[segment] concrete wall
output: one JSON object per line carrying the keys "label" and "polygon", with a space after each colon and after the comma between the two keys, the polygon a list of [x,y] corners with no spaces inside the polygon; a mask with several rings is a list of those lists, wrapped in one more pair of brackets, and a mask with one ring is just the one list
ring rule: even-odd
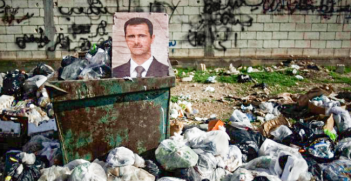
{"label": "concrete wall", "polygon": [[350,57],[351,40],[351,25],[349,21],[351,9],[351,0],[217,0],[82,0],[0,0],[0,60],[17,59],[46,59],[61,58],[65,55],[73,54],[77,51],[88,49],[90,44],[106,40],[112,34],[113,12],[119,11],[128,12],[168,12],[170,19],[170,34],[169,51],[170,57],[238,57],[257,56],[277,58],[282,56],[331,57]]}

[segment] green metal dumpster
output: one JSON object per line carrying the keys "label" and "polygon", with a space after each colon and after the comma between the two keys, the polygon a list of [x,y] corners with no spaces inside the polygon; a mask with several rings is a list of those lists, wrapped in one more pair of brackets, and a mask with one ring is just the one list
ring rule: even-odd
{"label": "green metal dumpster", "polygon": [[64,164],[79,158],[92,160],[106,154],[112,149],[119,146],[124,146],[139,154],[158,146],[159,142],[165,139],[169,136],[169,125],[168,116],[170,96],[170,88],[175,86],[175,77],[170,76],[168,77],[133,79],[133,81],[113,78],[109,79],[93,80],[85,81],[81,80],[75,81],[55,81],[50,83],[68,92],[69,93],[55,98],[50,90],[49,92],[55,113],[63,155]]}

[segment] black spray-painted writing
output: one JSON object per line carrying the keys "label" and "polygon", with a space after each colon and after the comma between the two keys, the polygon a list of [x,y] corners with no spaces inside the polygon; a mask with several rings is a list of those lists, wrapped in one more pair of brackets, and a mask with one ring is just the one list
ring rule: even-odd
{"label": "black spray-painted writing", "polygon": [[78,25],[76,24],[74,22],[69,30],[70,33],[72,33],[74,38],[76,38],[76,35],[79,34],[89,34],[90,32],[91,24],[80,24]]}
{"label": "black spray-painted writing", "polygon": [[106,35],[108,35],[107,31],[106,33],[107,22],[103,20],[99,23],[99,24],[96,30],[96,34],[93,36],[89,36],[89,38],[96,37],[99,35],[101,36]]}
{"label": "black spray-painted writing", "polygon": [[19,48],[24,49],[26,48],[26,43],[36,43],[38,44],[38,48],[42,48],[47,45],[50,41],[47,36],[44,35],[44,32],[42,28],[39,28],[38,31],[40,35],[40,37],[36,37],[32,34],[29,36],[26,34],[23,35],[23,37],[17,37],[16,40],[16,44],[17,44]]}
{"label": "black spray-painted writing", "polygon": [[87,0],[87,2],[89,5],[90,6],[86,8],[80,7],[76,7],[70,8],[58,7],[59,12],[63,15],[71,16],[73,14],[79,14],[94,15],[109,14],[113,14],[113,12],[109,12],[107,8],[103,6],[102,2],[99,0]]}
{"label": "black spray-painted writing", "polygon": [[0,13],[4,13],[3,18],[2,16],[2,21],[6,24],[11,25],[15,20],[18,24],[25,20],[29,19],[34,16],[34,13],[31,14],[31,15],[28,13],[20,18],[18,19],[15,18],[15,16],[18,12],[19,7],[15,8],[14,8],[10,6],[6,5],[4,1],[0,1],[4,4],[1,7],[0,5],[0,9],[5,9],[2,11],[0,11]]}

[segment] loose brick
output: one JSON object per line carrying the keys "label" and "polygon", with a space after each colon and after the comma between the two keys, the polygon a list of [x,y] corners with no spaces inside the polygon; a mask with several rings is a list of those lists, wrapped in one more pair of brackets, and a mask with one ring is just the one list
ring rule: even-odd
{"label": "loose brick", "polygon": [[271,56],[272,54],[272,49],[257,49],[256,54],[256,56]]}
{"label": "loose brick", "polygon": [[334,54],[334,56],[339,57],[349,57],[350,53],[350,49],[335,49]]}
{"label": "loose brick", "polygon": [[288,37],[288,39],[292,39],[296,40],[303,39],[303,34],[305,33],[299,32],[289,32]]}
{"label": "loose brick", "polygon": [[224,52],[224,56],[230,57],[233,56],[240,56],[240,49],[228,49]]}
{"label": "loose brick", "polygon": [[0,42],[6,43],[10,43],[10,42],[14,43],[15,41],[15,36],[13,35],[0,35]]}
{"label": "loose brick", "polygon": [[280,40],[279,45],[279,47],[288,48],[295,47],[295,43],[294,40]]}
{"label": "loose brick", "polygon": [[288,55],[297,56],[301,56],[303,53],[303,49],[297,49],[292,48],[288,49]]}
{"label": "loose brick", "polygon": [[305,56],[309,56],[307,57],[312,56],[317,56],[318,54],[318,49],[304,49],[303,51],[303,55]]}
{"label": "loose brick", "polygon": [[336,36],[335,39],[338,40],[349,40],[350,42],[350,37],[351,33],[349,32],[336,32]]}
{"label": "loose brick", "polygon": [[263,31],[263,24],[261,23],[253,23],[252,26],[247,28],[247,31]]}
{"label": "loose brick", "polygon": [[318,40],[319,38],[319,32],[305,32],[304,35],[303,39],[308,40]]}
{"label": "loose brick", "polygon": [[257,39],[272,39],[272,32],[257,32]]}
{"label": "loose brick", "polygon": [[341,24],[328,24],[327,32],[328,31],[342,31],[343,27],[343,25]]}
{"label": "loose brick", "polygon": [[194,15],[198,15],[200,12],[200,8],[198,7],[184,7],[184,14]]}
{"label": "loose brick", "polygon": [[311,42],[308,40],[296,40],[295,43],[295,47],[300,48],[310,48],[311,46]]}
{"label": "loose brick", "polygon": [[288,35],[288,32],[274,32],[273,35],[273,39],[287,39]]}
{"label": "loose brick", "polygon": [[240,56],[255,56],[256,54],[256,49],[250,48],[252,49],[240,49]]}
{"label": "loose brick", "polygon": [[251,48],[262,48],[263,46],[263,41],[261,40],[248,40],[248,47]]}
{"label": "loose brick", "polygon": [[274,15],[273,18],[273,22],[289,22],[289,16],[287,15]]}
{"label": "loose brick", "polygon": [[326,46],[326,41],[312,40],[311,43],[311,48],[325,48]]}
{"label": "loose brick", "polygon": [[327,41],[326,49],[327,48],[341,48],[342,44],[342,41]]}
{"label": "loose brick", "polygon": [[335,32],[321,32],[320,35],[320,39],[323,40],[334,40],[335,38]]}
{"label": "loose brick", "polygon": [[288,54],[288,50],[283,48],[278,48],[280,49],[273,49],[272,52],[272,56],[287,56]]}
{"label": "loose brick", "polygon": [[194,57],[203,57],[204,55],[204,49],[203,48],[201,49],[191,49],[189,52],[189,56]]}
{"label": "loose brick", "polygon": [[264,26],[264,31],[279,31],[279,28],[280,24],[278,23],[265,23]]}
{"label": "loose brick", "polygon": [[312,31],[327,31],[327,24],[312,24]]}
{"label": "loose brick", "polygon": [[304,23],[304,15],[290,15],[289,20],[289,22],[298,23]]}
{"label": "loose brick", "polygon": [[44,18],[42,17],[37,17],[35,18],[33,17],[29,19],[29,24],[32,25],[44,25]]}
{"label": "loose brick", "polygon": [[295,31],[296,27],[296,23],[281,23],[280,26],[280,31]]}
{"label": "loose brick", "polygon": [[264,23],[269,23],[273,21],[273,15],[257,15],[257,22]]}
{"label": "loose brick", "polygon": [[351,48],[351,41],[349,40],[346,40],[342,41],[342,48]]}
{"label": "loose brick", "polygon": [[279,46],[279,41],[277,40],[264,40],[264,46],[262,47],[267,48],[278,48]]}
{"label": "loose brick", "polygon": [[22,34],[22,30],[21,26],[8,26],[6,27],[7,33],[8,35],[15,34]]}
{"label": "loose brick", "polygon": [[256,32],[241,32],[240,37],[240,39],[256,39]]}
{"label": "loose brick", "polygon": [[19,59],[28,59],[33,58],[33,56],[32,51],[17,51],[16,53],[16,57]]}
{"label": "loose brick", "polygon": [[312,24],[308,23],[297,23],[296,26],[296,31],[311,31]]}

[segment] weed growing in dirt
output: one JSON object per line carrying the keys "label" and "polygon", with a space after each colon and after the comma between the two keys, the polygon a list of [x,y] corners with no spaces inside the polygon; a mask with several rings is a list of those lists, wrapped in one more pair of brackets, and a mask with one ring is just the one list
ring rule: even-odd
{"label": "weed growing in dirt", "polygon": [[334,72],[330,72],[331,77],[332,75],[333,80],[328,83],[345,83],[349,85],[351,85],[351,79],[348,77],[346,77]]}
{"label": "weed growing in dirt", "polygon": [[271,86],[273,85],[288,86],[286,87],[296,86],[296,82],[300,81],[299,80],[293,76],[287,75],[281,72],[269,72],[271,73],[265,72],[254,72],[256,73],[251,73],[249,74],[251,78],[255,79],[258,83],[262,83],[263,82]]}
{"label": "weed growing in dirt", "polygon": [[171,96],[171,102],[176,103],[177,103],[180,97],[181,96]]}

